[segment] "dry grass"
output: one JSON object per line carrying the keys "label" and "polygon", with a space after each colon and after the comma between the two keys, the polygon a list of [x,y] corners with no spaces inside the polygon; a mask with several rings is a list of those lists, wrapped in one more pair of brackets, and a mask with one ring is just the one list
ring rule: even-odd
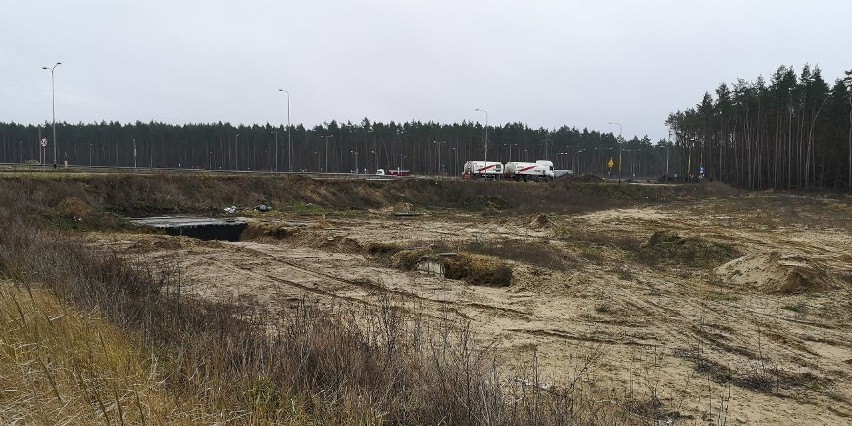
{"label": "dry grass", "polygon": [[0,381],[0,422],[7,424],[149,424],[182,423],[189,424],[214,422],[219,419],[196,410],[186,401],[167,391],[157,379],[160,375],[156,359],[146,357],[146,351],[140,350],[124,331],[106,322],[95,313],[81,315],[46,291],[13,286],[9,283],[0,283]]}
{"label": "dry grass", "polygon": [[688,236],[684,237],[668,231],[656,231],[642,246],[637,256],[640,261],[649,265],[668,264],[682,264],[698,268],[708,268],[715,267],[739,256],[739,252],[729,245],[712,241],[696,236]]}
{"label": "dry grass", "polygon": [[[192,300],[183,296],[180,269],[159,275],[115,255],[87,249],[68,235],[34,230],[21,221],[0,215],[0,272],[18,282],[34,286],[39,283],[71,305],[42,303],[44,292],[27,293],[6,289],[5,302],[31,299],[33,308],[4,309],[3,325],[21,330],[14,343],[4,337],[4,348],[27,354],[8,357],[4,368],[25,372],[29,384],[3,379],[3,389],[25,389],[19,394],[5,392],[8,419],[24,417],[35,423],[86,423],[107,421],[151,424],[184,421],[188,423],[293,424],[527,424],[534,418],[538,424],[635,424],[635,414],[609,405],[596,405],[594,382],[564,389],[520,384],[498,366],[494,357],[479,349],[465,323],[428,320],[390,301],[355,312],[348,309],[320,310],[307,301],[281,316],[273,317],[259,307],[249,310]],[[72,315],[73,310],[98,313],[96,318]]]}
{"label": "dry grass", "polygon": [[[111,212],[128,215],[176,212],[217,212],[225,205],[246,205],[273,199],[276,206],[316,205],[326,208],[359,209],[406,201],[421,206],[506,209],[519,200],[549,200],[527,208],[584,211],[629,203],[630,190],[545,184],[539,185],[414,181],[407,182],[335,184],[295,177],[291,179],[188,176],[110,176],[98,177],[0,179],[0,275],[33,289],[33,296],[9,288],[6,301],[32,300],[32,307],[3,308],[3,326],[17,327],[21,335],[13,342],[3,334],[3,355],[23,353],[3,359],[2,367],[27,374],[14,378],[3,376],[2,393],[10,422],[22,416],[30,423],[116,423],[144,423],[335,424],[631,424],[652,422],[645,405],[610,389],[603,391],[586,375],[600,356],[588,356],[563,387],[541,385],[535,364],[526,372],[503,370],[492,353],[480,349],[465,323],[425,319],[405,303],[386,302],[360,310],[320,310],[306,299],[296,309],[274,317],[259,307],[248,310],[190,299],[184,295],[181,269],[159,273],[112,253],[88,249],[65,230],[110,227]],[[488,281],[512,274],[501,261],[467,254],[459,257],[458,270]],[[403,252],[394,247],[362,247],[376,256],[391,258]],[[279,238],[278,229],[256,229],[260,237]],[[59,301],[45,302],[40,286]],[[409,253],[401,264],[420,257],[423,253]],[[682,196],[663,192],[654,199]],[[7,389],[27,389],[19,394],[8,393]],[[46,331],[58,329],[52,337]]]}

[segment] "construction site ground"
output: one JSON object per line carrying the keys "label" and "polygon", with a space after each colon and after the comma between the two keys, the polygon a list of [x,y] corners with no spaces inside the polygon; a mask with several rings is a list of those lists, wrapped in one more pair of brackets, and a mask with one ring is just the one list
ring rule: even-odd
{"label": "construction site ground", "polygon": [[[583,379],[636,395],[637,399],[657,401],[682,424],[842,424],[852,423],[852,204],[849,199],[800,197],[771,192],[575,214],[515,215],[447,210],[413,210],[421,215],[396,216],[387,208],[346,215],[296,215],[281,211],[249,217],[254,226],[279,227],[282,232],[247,237],[238,242],[206,241],[148,233],[89,233],[93,243],[163,267],[178,266],[186,278],[184,292],[199,297],[264,307],[273,312],[304,300],[336,308],[378,304],[388,299],[427,317],[468,320],[479,344],[510,370],[519,371],[536,362],[542,386],[563,386],[575,378],[589,353],[601,353],[600,360],[582,373]],[[402,270],[367,253],[371,242],[411,248],[434,246],[453,252],[477,251],[495,256],[513,268],[509,287],[477,286],[425,272]]]}

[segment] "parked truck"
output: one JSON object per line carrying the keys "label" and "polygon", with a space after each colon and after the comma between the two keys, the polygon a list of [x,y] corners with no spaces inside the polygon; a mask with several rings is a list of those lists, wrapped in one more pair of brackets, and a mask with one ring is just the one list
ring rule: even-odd
{"label": "parked truck", "polygon": [[526,162],[510,162],[505,165],[504,177],[508,179],[528,181],[528,180],[539,181],[553,180],[555,175],[552,162],[548,160],[539,160],[534,163]]}
{"label": "parked truck", "polygon": [[495,180],[503,177],[504,169],[503,164],[499,162],[481,161],[469,161],[464,164],[463,173],[463,177],[466,179],[482,179]]}

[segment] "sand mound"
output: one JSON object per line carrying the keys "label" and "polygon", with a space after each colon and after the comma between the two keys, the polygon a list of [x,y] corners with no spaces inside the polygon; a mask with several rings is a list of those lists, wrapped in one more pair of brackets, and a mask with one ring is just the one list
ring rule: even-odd
{"label": "sand mound", "polygon": [[782,255],[776,252],[748,255],[733,260],[715,269],[716,274],[724,280],[732,284],[746,286],[751,286],[767,293],[792,294],[811,293],[839,288],[842,284],[829,270],[824,264],[806,257],[793,255]]}
{"label": "sand mound", "polygon": [[529,227],[533,229],[541,229],[549,227],[552,225],[552,221],[550,219],[547,215],[542,214],[538,216],[533,220],[529,223]]}

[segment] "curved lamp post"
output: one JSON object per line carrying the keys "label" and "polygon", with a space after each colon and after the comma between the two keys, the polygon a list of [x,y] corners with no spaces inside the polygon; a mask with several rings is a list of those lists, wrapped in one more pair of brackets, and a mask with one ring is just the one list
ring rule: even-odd
{"label": "curved lamp post", "polygon": [[62,63],[58,62],[52,67],[43,67],[42,69],[46,70],[50,70],[51,74],[52,98],[52,118],[54,152],[54,168],[58,167],[57,166],[57,149],[56,130],[55,107],[55,83],[54,72],[57,67]]}
{"label": "curved lamp post", "polygon": [[[287,94],[287,113],[288,125],[287,129],[288,141],[288,172],[292,172],[292,163],[291,134],[290,109],[290,95],[289,91],[283,89],[279,89],[279,92],[283,92]],[[276,145],[276,172],[278,167],[277,148],[277,142]]]}

